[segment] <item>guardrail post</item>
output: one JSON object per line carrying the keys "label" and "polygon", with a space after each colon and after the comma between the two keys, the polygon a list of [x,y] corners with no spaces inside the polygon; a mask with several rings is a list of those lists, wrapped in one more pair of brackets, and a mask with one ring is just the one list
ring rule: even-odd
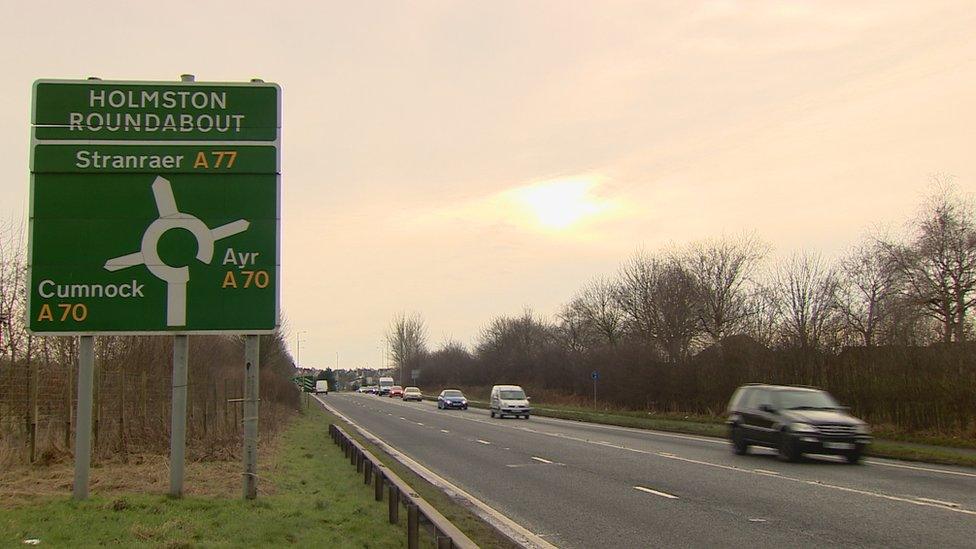
{"label": "guardrail post", "polygon": [[419,513],[418,506],[412,502],[407,505],[407,511],[408,549],[419,549]]}
{"label": "guardrail post", "polygon": [[357,469],[357,473],[363,472],[365,459],[361,451],[358,451],[357,454],[356,465]]}
{"label": "guardrail post", "polygon": [[399,489],[395,486],[391,484],[388,489],[389,522],[392,524],[398,523],[399,501],[400,498]]}
{"label": "guardrail post", "polygon": [[349,456],[351,465],[356,465],[357,461],[357,454],[359,453],[359,449],[351,444],[350,445],[350,454]]}
{"label": "guardrail post", "polygon": [[369,484],[371,480],[373,465],[372,461],[368,460],[365,460],[363,469],[364,479],[364,484]]}
{"label": "guardrail post", "polygon": [[438,530],[435,531],[436,543],[437,549],[453,549],[453,542],[450,537],[446,535]]}
{"label": "guardrail post", "polygon": [[374,476],[374,497],[375,501],[383,501],[383,492],[384,478],[381,472],[377,470]]}

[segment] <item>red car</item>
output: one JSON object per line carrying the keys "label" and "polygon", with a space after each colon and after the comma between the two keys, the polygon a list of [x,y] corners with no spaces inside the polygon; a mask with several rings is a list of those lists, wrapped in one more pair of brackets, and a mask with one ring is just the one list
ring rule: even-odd
{"label": "red car", "polygon": [[389,397],[393,398],[395,397],[402,398],[403,394],[403,387],[395,385],[390,388],[388,395]]}

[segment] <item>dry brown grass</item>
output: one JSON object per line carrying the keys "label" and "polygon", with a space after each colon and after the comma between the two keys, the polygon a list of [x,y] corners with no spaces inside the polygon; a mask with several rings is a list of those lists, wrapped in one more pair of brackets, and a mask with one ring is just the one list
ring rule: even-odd
{"label": "dry brown grass", "polygon": [[[116,458],[93,463],[90,474],[90,492],[94,495],[111,496],[129,493],[146,493],[167,494],[169,487],[169,459],[167,455],[151,454],[130,454],[124,458]],[[45,465],[17,465],[0,470],[0,507],[10,507],[54,497],[71,496],[74,472],[72,460],[63,460]],[[242,465],[238,458],[206,461],[187,461],[185,468],[184,494],[191,496],[201,496],[231,498],[240,497]],[[279,441],[277,436],[261,443],[259,449],[259,473],[272,470],[276,466],[274,458]],[[275,487],[263,474],[259,483],[260,494],[275,494]]]}

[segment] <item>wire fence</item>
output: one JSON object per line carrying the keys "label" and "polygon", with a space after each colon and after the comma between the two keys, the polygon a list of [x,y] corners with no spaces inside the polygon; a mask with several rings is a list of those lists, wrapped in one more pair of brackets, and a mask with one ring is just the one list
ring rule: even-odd
{"label": "wire fence", "polygon": [[[117,337],[97,344],[93,398],[93,456],[95,460],[113,458],[126,459],[131,453],[166,453],[169,446],[172,381],[170,338]],[[69,458],[73,448],[77,394],[77,352],[70,360],[45,360],[42,353],[29,360],[10,361],[0,359],[0,465],[19,463],[47,463]],[[199,336],[191,338],[187,411],[187,454],[190,459],[230,459],[239,455],[242,438],[242,405],[244,381],[243,350],[237,337]],[[263,435],[274,434],[283,416],[293,412],[298,406],[298,389],[288,381],[290,360],[284,366],[272,336],[263,336],[262,344],[272,348],[262,350],[260,430]]]}

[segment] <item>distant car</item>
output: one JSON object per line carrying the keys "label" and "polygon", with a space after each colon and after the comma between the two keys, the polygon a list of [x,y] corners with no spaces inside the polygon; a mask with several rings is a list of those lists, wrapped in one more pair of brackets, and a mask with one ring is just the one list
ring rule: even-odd
{"label": "distant car", "polygon": [[315,393],[317,394],[328,394],[328,380],[316,380]]}
{"label": "distant car", "polygon": [[493,419],[497,414],[500,419],[507,415],[529,419],[531,411],[529,404],[529,399],[522,388],[516,385],[496,385],[492,387],[489,404],[490,414]]}
{"label": "distant car", "polygon": [[378,392],[378,387],[376,386],[366,386],[363,392],[367,394],[377,394]]}
{"label": "distant car", "polygon": [[387,394],[390,398],[401,397],[403,396],[403,388],[398,385],[390,386]]}
{"label": "distant car", "polygon": [[741,387],[734,393],[728,406],[728,418],[729,436],[736,454],[746,454],[750,445],[776,448],[783,460],[796,461],[805,453],[842,455],[851,465],[859,462],[864,450],[871,442],[870,429],[865,422],[849,414],[846,407],[840,406],[827,391],[805,387],[754,384]]}
{"label": "distant car", "polygon": [[446,389],[441,392],[438,397],[438,409],[450,409],[452,408],[466,410],[468,406],[467,400],[460,390],[452,389]]}
{"label": "distant car", "polygon": [[418,401],[422,401],[423,397],[422,393],[418,387],[407,387],[403,390],[402,397],[404,401],[414,400]]}

